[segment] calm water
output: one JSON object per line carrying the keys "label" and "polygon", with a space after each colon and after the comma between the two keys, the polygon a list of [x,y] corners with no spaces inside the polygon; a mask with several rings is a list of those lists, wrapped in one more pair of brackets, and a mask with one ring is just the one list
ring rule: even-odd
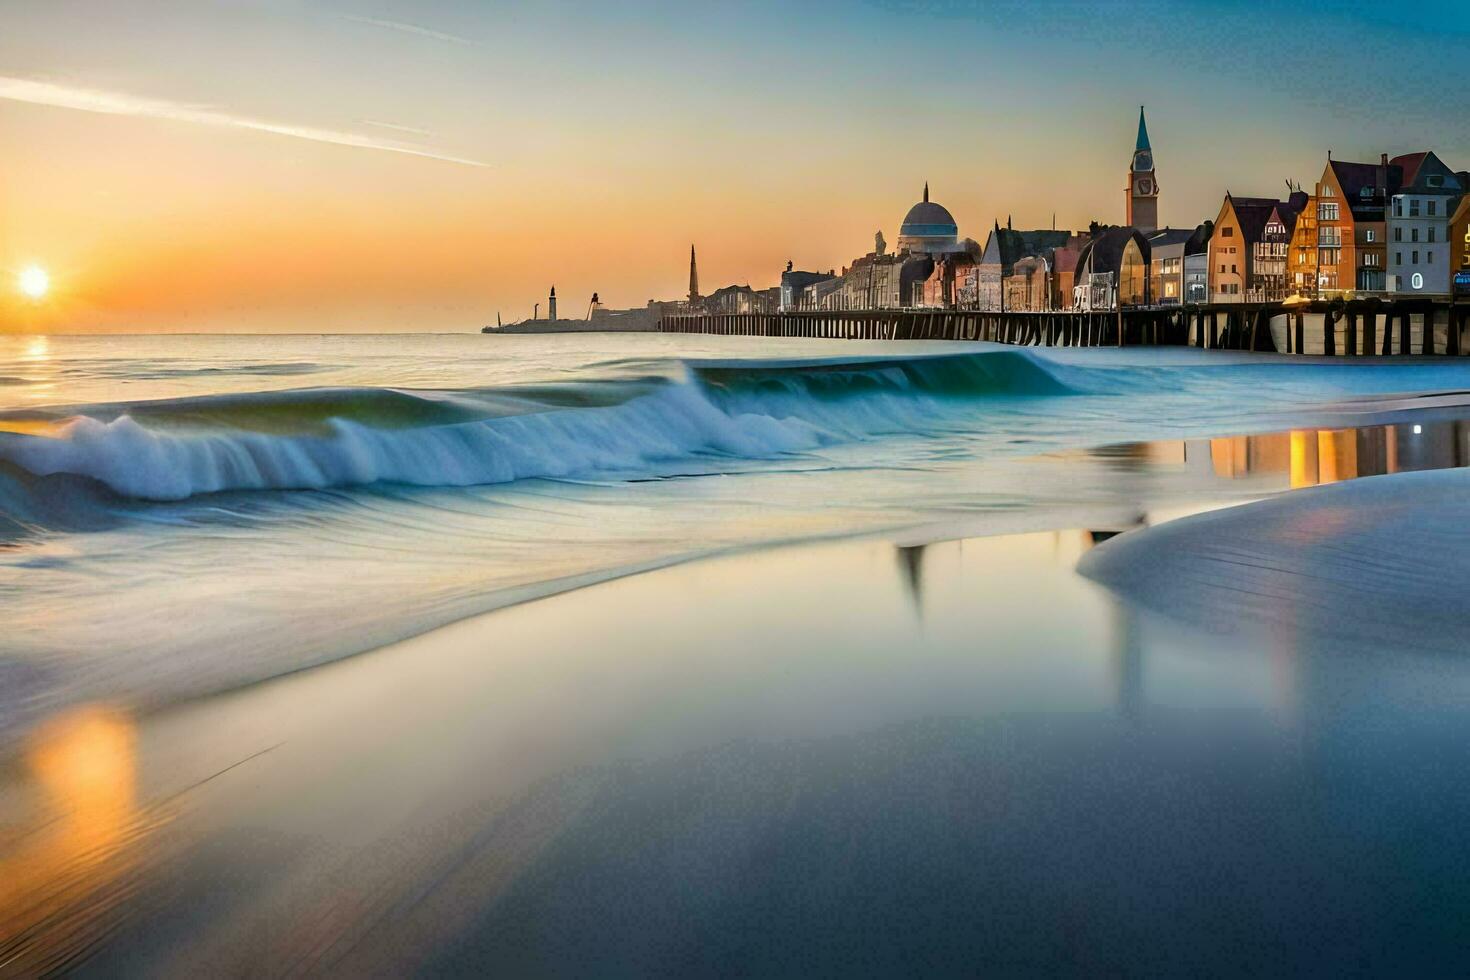
{"label": "calm water", "polygon": [[[1330,364],[1178,351],[1055,351],[685,337],[365,337],[5,338],[0,353],[0,786],[0,959],[140,974],[463,971],[553,975],[1043,972],[1379,970],[1408,962],[1452,970],[1470,890],[1461,824],[1470,666],[1408,644],[1335,642],[1288,608],[1201,623],[1162,614],[1078,576],[1076,565],[1100,540],[1214,508],[1376,474],[1463,466],[1470,457],[1470,364]],[[1285,520],[1330,553],[1351,509]],[[604,584],[471,620],[473,614],[604,579]],[[860,540],[771,550],[760,546],[857,536]],[[621,576],[716,553],[720,560]],[[370,651],[450,622],[441,633]]]}

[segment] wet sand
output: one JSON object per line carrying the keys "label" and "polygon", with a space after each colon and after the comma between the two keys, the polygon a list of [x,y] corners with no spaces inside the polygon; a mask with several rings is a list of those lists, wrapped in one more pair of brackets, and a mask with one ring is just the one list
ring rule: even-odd
{"label": "wet sand", "polygon": [[1453,973],[1470,964],[1462,939],[1470,876],[1461,818],[1470,799],[1464,772],[1470,667],[1443,657],[1330,655],[1286,629],[1199,632],[1128,604],[1075,572],[1077,561],[1118,525],[928,544],[916,537],[783,548],[662,569],[470,619],[373,653],[142,716],[95,704],[52,719],[0,778],[0,972],[66,967],[104,975],[473,974],[533,976],[1372,971],[1418,966]]}

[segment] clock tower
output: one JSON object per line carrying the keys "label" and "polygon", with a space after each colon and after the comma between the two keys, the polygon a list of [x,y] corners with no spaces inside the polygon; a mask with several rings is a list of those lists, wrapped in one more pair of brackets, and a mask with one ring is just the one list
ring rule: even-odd
{"label": "clock tower", "polygon": [[1125,191],[1126,203],[1126,224],[1146,233],[1158,230],[1158,200],[1159,190],[1142,105],[1140,113],[1137,138]]}

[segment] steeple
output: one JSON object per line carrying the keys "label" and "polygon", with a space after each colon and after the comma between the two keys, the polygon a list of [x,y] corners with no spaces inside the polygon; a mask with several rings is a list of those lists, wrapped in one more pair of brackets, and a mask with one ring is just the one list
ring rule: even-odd
{"label": "steeple", "polygon": [[1135,150],[1147,150],[1151,148],[1147,131],[1144,113],[1144,106],[1141,105],[1136,144]]}
{"label": "steeple", "polygon": [[689,289],[688,301],[691,306],[695,306],[699,303],[701,298],[699,292],[695,246],[691,244],[690,256]]}
{"label": "steeple", "polygon": [[553,284],[550,289],[548,306],[549,320],[554,321],[557,319],[557,302],[555,286]]}
{"label": "steeple", "polygon": [[922,200],[926,203],[929,201],[929,187],[927,181],[925,181]]}

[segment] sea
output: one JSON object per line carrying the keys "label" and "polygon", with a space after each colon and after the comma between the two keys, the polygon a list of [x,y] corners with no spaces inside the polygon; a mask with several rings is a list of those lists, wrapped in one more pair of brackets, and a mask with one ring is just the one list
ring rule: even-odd
{"label": "sea", "polygon": [[895,344],[633,334],[526,336],[402,335],[0,336],[0,745],[67,706],[102,701],[144,710],[349,657],[491,609],[690,559],[796,542],[879,535],[919,543],[1068,527],[1109,535],[1157,518],[1265,497],[1293,487],[1397,469],[1462,465],[1470,362],[1414,358],[1374,364],[1177,349],[1032,349],[983,344]]}

